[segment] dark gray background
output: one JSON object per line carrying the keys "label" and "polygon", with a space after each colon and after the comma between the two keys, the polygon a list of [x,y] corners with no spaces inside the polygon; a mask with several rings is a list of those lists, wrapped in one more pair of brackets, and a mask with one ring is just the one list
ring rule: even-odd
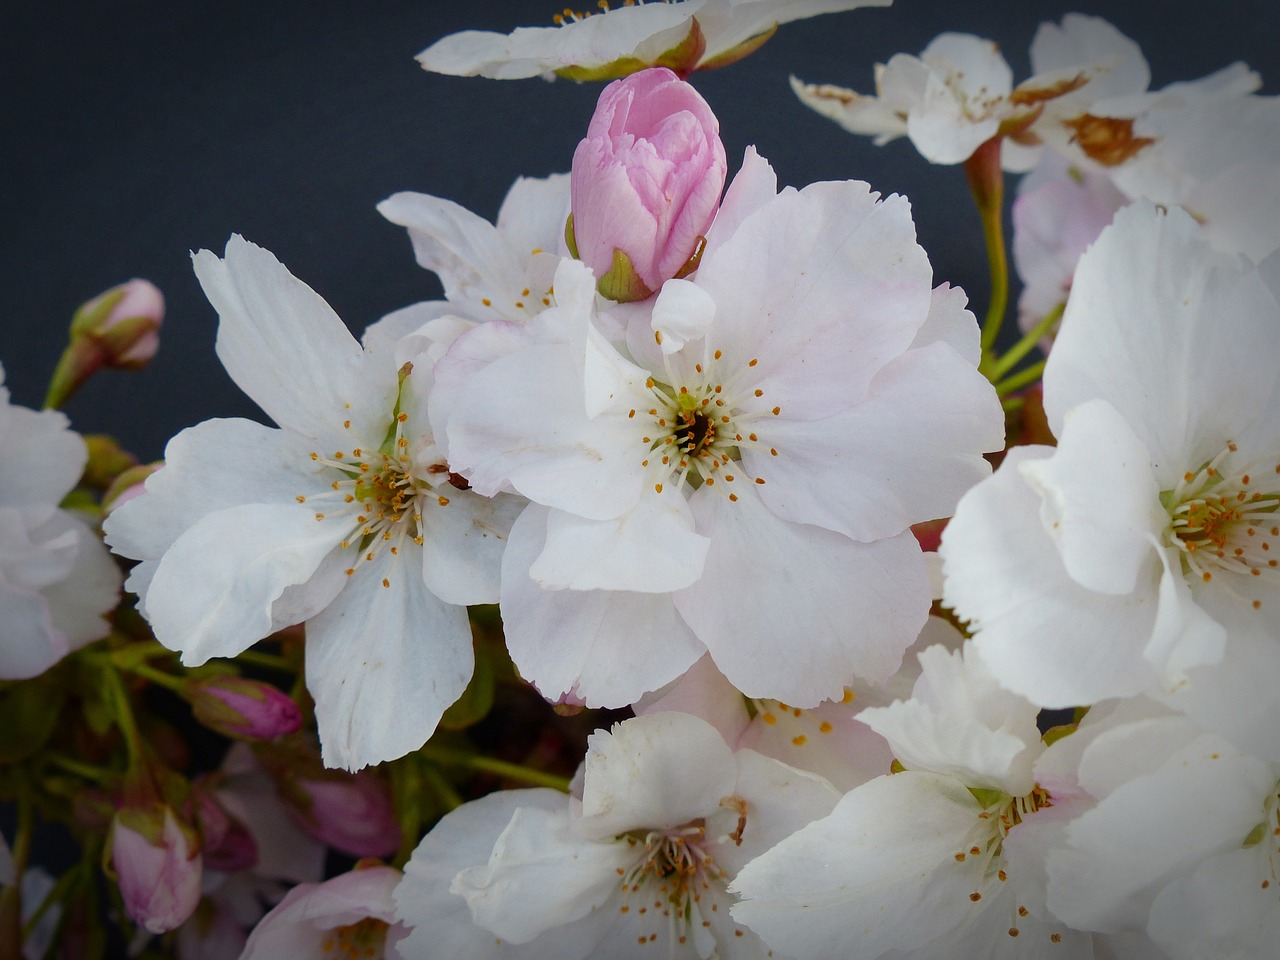
{"label": "dark gray background", "polygon": [[[439,77],[420,71],[412,56],[445,33],[468,27],[499,29],[550,22],[555,0],[519,0],[482,4],[408,0],[181,0],[12,1],[0,11],[0,356],[16,402],[38,406],[76,304],[136,274],[159,284],[170,303],[161,355],[145,373],[103,373],[67,406],[81,432],[113,432],[145,459],[158,457],[172,433],[210,416],[261,416],[223,373],[212,351],[216,319],[191,274],[188,250],[221,247],[234,230],[271,249],[357,331],[394,308],[439,294],[434,278],[415,267],[404,231],[381,220],[373,205],[399,189],[447,196],[491,219],[514,178],[566,170],[600,87]],[[852,176],[912,198],[922,243],[931,255],[937,278],[965,286],[980,313],[986,297],[985,258],[960,168],[929,167],[905,140],[879,149],[802,107],[787,88],[787,75],[871,91],[873,63],[900,51],[916,53],[941,30],[967,31],[997,39],[1021,80],[1035,26],[1073,9],[1104,15],[1143,46],[1156,86],[1196,77],[1241,58],[1263,73],[1265,93],[1276,94],[1280,10],[1269,0],[1146,2],[1000,5],[936,0],[900,0],[893,8],[860,10],[787,25],[760,53],[733,67],[693,78],[719,116],[732,170],[752,142],[774,163],[784,184]]]}

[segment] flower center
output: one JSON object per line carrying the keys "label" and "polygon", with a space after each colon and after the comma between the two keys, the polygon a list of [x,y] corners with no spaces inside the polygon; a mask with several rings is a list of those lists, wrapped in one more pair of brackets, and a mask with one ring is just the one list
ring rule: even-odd
{"label": "flower center", "polygon": [[[441,508],[449,503],[449,497],[435,494],[416,477],[405,432],[409,414],[398,412],[384,442],[377,451],[357,446],[348,451],[336,451],[328,456],[312,451],[309,458],[335,471],[328,489],[318,494],[298,495],[296,501],[318,507],[314,517],[318,521],[344,519],[349,523],[349,530],[340,542],[341,549],[353,551],[351,565],[344,571],[351,577],[361,565],[373,561],[385,550],[398,557],[407,539],[418,545],[423,545],[423,506],[433,497]],[[446,465],[442,463],[427,467],[427,473],[441,475],[444,482],[455,483]],[[381,585],[389,588],[391,580],[384,578]]]}
{"label": "flower center", "polygon": [[759,361],[753,358],[743,368],[725,378],[720,370],[724,355],[718,350],[705,355],[685,376],[675,372],[665,356],[667,381],[662,383],[651,376],[645,383],[654,404],[646,412],[652,421],[652,430],[641,438],[646,450],[642,465],[653,473],[655,490],[660,493],[673,477],[678,488],[687,482],[691,488],[712,487],[721,481],[730,502],[740,499],[730,486],[741,479],[764,485],[764,478],[747,476],[740,464],[742,447],[766,447],[750,427],[754,420],[779,415],[780,407],[754,409],[765,391],[744,386]]}
{"label": "flower center", "polygon": [[[970,787],[970,792],[983,807],[965,840],[965,847],[954,854],[954,861],[972,872],[978,887],[967,896],[973,904],[981,903],[993,884],[1002,885],[1008,881],[1003,854],[1003,839],[1029,815],[1053,805],[1049,793],[1036,784],[1028,795],[1014,797],[997,790]],[[1013,913],[1007,933],[1013,939],[1020,935],[1019,920],[1030,913],[1026,907],[1017,903],[1015,898],[1011,905]],[[1053,932],[1050,942],[1061,943],[1061,934]]]}
{"label": "flower center", "polygon": [[[1224,450],[1197,471],[1186,473],[1174,489],[1161,494],[1161,500],[1172,518],[1166,539],[1181,555],[1184,572],[1207,583],[1223,572],[1256,579],[1271,586],[1280,586],[1280,512],[1280,464],[1262,466],[1240,464],[1238,445],[1230,442]],[[1240,580],[1227,588],[1238,593]],[[1260,486],[1266,480],[1270,478],[1272,489]],[[1259,609],[1261,601],[1253,598],[1252,606]]]}
{"label": "flower center", "polygon": [[354,924],[334,928],[329,931],[322,944],[325,960],[363,960],[383,956],[389,924],[376,918],[368,917]]}

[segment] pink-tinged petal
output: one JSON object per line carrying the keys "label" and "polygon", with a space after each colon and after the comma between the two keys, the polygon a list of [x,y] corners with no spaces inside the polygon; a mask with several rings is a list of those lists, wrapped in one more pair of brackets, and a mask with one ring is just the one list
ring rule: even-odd
{"label": "pink-tinged petal", "polygon": [[1248,262],[1212,250],[1193,219],[1179,209],[1161,210],[1144,202],[1120,209],[1113,223],[1080,260],[1068,306],[1044,375],[1045,406],[1051,428],[1060,437],[1066,411],[1094,397],[1109,400],[1148,448],[1160,489],[1171,489],[1185,471],[1198,469],[1231,440],[1238,440],[1273,394],[1280,371],[1259,369],[1257,357],[1280,355],[1280,306]]}
{"label": "pink-tinged petal", "polygon": [[34,505],[55,505],[78,483],[88,456],[83,439],[69,428],[66,415],[52,410],[36,411],[8,404],[8,391],[0,388],[0,437],[8,454],[0,465],[0,506],[18,506],[26,510]]}
{"label": "pink-tinged petal", "polygon": [[[952,859],[981,812],[978,803],[959,780],[927,773],[909,771],[872,780],[843,797],[829,816],[809,824],[743,868],[728,889],[742,898],[732,911],[734,918],[756,932],[778,952],[802,960],[818,960],[843,955],[853,938],[861,955],[877,957],[890,950],[914,950],[956,925],[973,906],[961,884],[972,883]],[[950,867],[955,871],[954,883],[945,882],[937,873]]]}
{"label": "pink-tinged petal", "polygon": [[571,827],[567,796],[560,811],[548,811],[532,807],[516,807],[509,823],[496,840],[486,863],[461,870],[452,881],[450,891],[465,898],[475,922],[509,943],[524,944],[555,927],[580,920],[610,897],[617,887],[619,873],[636,856],[627,842],[609,843],[577,836]]}
{"label": "pink-tinged petal", "polygon": [[664,284],[654,303],[651,324],[663,353],[668,354],[680,350],[686,342],[699,339],[707,335],[715,315],[715,303],[707,293],[695,283],[679,279],[671,279]]}
{"label": "pink-tinged petal", "polygon": [[701,575],[710,541],[696,533],[688,501],[678,492],[643,495],[632,509],[613,520],[589,520],[553,509],[547,519],[546,546],[528,571],[531,578],[546,590],[622,590],[649,593],[667,593],[693,584]]}
{"label": "pink-tinged petal", "polygon": [[734,793],[738,772],[733,752],[715,728],[695,716],[664,711],[615,724],[609,731],[598,730],[588,738],[581,806],[575,829],[583,835],[602,842],[632,830],[676,828],[718,808],[721,799]]}
{"label": "pink-tinged petal", "polygon": [[[529,577],[529,569],[545,547],[548,509],[531,504],[517,520],[503,558],[501,599],[508,648],[522,676],[532,681],[545,696],[553,700],[572,691],[590,706],[624,707],[682,674],[705,650],[676,611],[669,595],[610,590],[544,590]],[[636,624],[645,625],[638,634]]]}
{"label": "pink-tinged petal", "polygon": [[664,711],[676,711],[696,716],[708,722],[718,730],[726,742],[736,746],[751,720],[745,700],[716,667],[709,654],[703,654],[685,674],[669,685],[642,698],[632,706],[637,716]]}
{"label": "pink-tinged petal", "polygon": [[990,466],[980,453],[1001,448],[1005,421],[992,385],[945,343],[934,343],[894,358],[876,376],[864,401],[823,419],[791,418],[785,406],[782,415],[759,426],[760,436],[777,454],[747,445],[742,449],[743,463],[749,473],[767,479],[758,495],[778,516],[791,521],[818,525],[864,542],[897,535],[913,523],[952,515],[960,496],[990,473]]}
{"label": "pink-tinged petal", "polygon": [[777,699],[805,707],[843,696],[844,686],[856,676],[883,682],[898,669],[903,653],[919,635],[930,607],[929,589],[918,545],[910,532],[864,545],[825,529],[782,521],[746,488],[735,503],[718,491],[704,487],[692,501],[698,529],[712,540],[701,581],[675,595],[675,605],[728,679],[748,696]]}
{"label": "pink-tinged petal", "polygon": [[525,505],[524,500],[505,494],[487,499],[466,491],[447,491],[448,503],[439,509],[431,509],[427,517],[427,539],[423,549],[425,585],[444,603],[461,605],[497,603],[499,596],[501,558],[511,526]]}
{"label": "pink-tinged petal", "polygon": [[1142,442],[1115,409],[1103,399],[1084,403],[1067,413],[1056,451],[1049,457],[1027,461],[1018,468],[1024,480],[1041,497],[1040,518],[1044,528],[1059,550],[1065,570],[1075,581],[1090,590],[1117,596],[1133,592],[1141,574],[1148,573],[1152,552],[1168,523],[1168,514],[1161,505],[1150,456]]}
{"label": "pink-tinged petal", "polygon": [[929,311],[924,324],[917,332],[911,347],[916,348],[940,341],[946,344],[969,364],[976,367],[981,356],[980,333],[975,316],[968,308],[968,296],[962,289],[943,282],[932,291]]}
{"label": "pink-tinged petal", "polygon": [[717,215],[707,232],[706,251],[714,250],[735,233],[742,221],[775,197],[778,191],[776,174],[768,160],[759,155],[754,145],[746,148],[740,169],[729,184]]}
{"label": "pink-tinged petal", "polygon": [[361,565],[338,597],[307,624],[306,683],[314,698],[324,764],[351,770],[398,757],[418,748],[434,733],[442,713],[462,694],[474,668],[472,641],[465,607],[444,603],[427,590],[420,579],[421,562],[415,547],[406,546],[398,558],[386,550]]}
{"label": "pink-tinged petal", "polygon": [[296,278],[269,252],[234,234],[227,244],[225,260],[206,250],[192,256],[196,274],[220,318],[216,350],[231,378],[280,426],[310,438],[342,436],[344,420],[352,420],[352,436],[381,436],[396,396],[397,384],[394,368],[376,368],[329,305],[307,285]]}
{"label": "pink-tinged petal", "polygon": [[1045,707],[1067,707],[1142,692],[1156,679],[1142,652],[1152,634],[1156,615],[1154,589],[1159,569],[1153,557],[1135,593],[1119,596],[1091,592],[1070,578],[1063,566],[1059,552],[1039,520],[1041,500],[1020,475],[1020,464],[1052,455],[1052,447],[1016,447],[992,477],[976,486],[961,500],[943,536],[940,552],[944,562],[944,600],[975,632],[975,647],[1003,685]]}
{"label": "pink-tinged petal", "polygon": [[184,532],[162,556],[147,593],[144,610],[159,640],[172,649],[181,651],[186,665],[199,665],[214,656],[233,656],[273,631],[273,606],[288,587],[307,583],[345,534],[348,526],[340,521],[317,521],[312,510],[304,505],[247,504],[208,514]]}
{"label": "pink-tinged petal", "polygon": [[896,196],[880,201],[863,182],[814,183],[800,192],[786,191],[751,214],[721,246],[704,254],[695,282],[714,298],[719,319],[708,339],[708,347],[722,350],[732,368],[758,358],[755,374],[768,405],[781,405],[784,416],[817,420],[864,398],[876,373],[909,346],[929,313],[932,270],[918,243],[906,200]]}
{"label": "pink-tinged petal", "polygon": [[[371,919],[385,925],[397,922],[393,894],[402,874],[390,867],[373,866],[342,874],[322,884],[299,884],[277,906],[265,916],[251,935],[241,960],[278,960],[285,958],[320,957],[330,950],[325,943],[336,939],[335,932]],[[338,946],[350,948],[351,943],[342,943]]]}
{"label": "pink-tinged petal", "polygon": [[496,227],[514,249],[529,252],[539,248],[552,253],[564,253],[564,238],[565,224],[570,207],[569,176],[566,172],[541,178],[519,177],[510,187],[499,210]]}

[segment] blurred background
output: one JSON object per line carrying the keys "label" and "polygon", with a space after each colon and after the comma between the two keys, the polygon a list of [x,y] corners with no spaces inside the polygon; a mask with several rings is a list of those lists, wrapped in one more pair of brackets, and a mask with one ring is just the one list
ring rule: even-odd
{"label": "blurred background", "polygon": [[[15,402],[38,407],[78,303],[135,275],[160,285],[169,303],[160,354],[142,374],[101,373],[65,407],[78,431],[112,433],[144,460],[158,458],[173,433],[211,416],[262,416],[225,375],[213,352],[216,319],[190,271],[189,250],[222,248],[233,231],[266,247],[327,299],[355,332],[397,307],[440,295],[435,278],[416,267],[405,231],[382,220],[373,205],[396,190],[413,190],[450,198],[491,220],[515,177],[565,171],[593,110],[599,85],[441,77],[422,72],[412,57],[443,34],[470,27],[506,31],[518,25],[550,25],[555,0],[517,0],[476,4],[413,0],[96,0],[5,3],[0,10],[0,357]],[[873,91],[873,64],[899,52],[917,53],[940,31],[972,32],[998,41],[1019,82],[1029,74],[1027,51],[1037,25],[1073,10],[1105,16],[1144,48],[1155,87],[1198,77],[1240,59],[1262,72],[1264,94],[1280,93],[1280,8],[1270,0],[1172,0],[1008,3],[898,0],[893,7],[851,11],[786,25],[759,53],[734,66],[692,78],[719,116],[733,174],[749,143],[774,163],[782,185],[841,178],[867,179],[877,191],[908,195],[936,277],[966,288],[979,315],[986,306],[986,269],[978,223],[959,167],[929,167],[905,138],[880,149],[802,107],[789,90],[787,76]]]}

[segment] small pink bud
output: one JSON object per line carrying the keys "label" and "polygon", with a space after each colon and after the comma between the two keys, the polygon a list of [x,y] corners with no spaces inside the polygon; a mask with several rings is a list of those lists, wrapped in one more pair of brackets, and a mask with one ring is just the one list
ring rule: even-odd
{"label": "small pink bud", "polygon": [[179,927],[190,915],[199,901],[201,890],[202,859],[198,840],[193,829],[179,820],[169,806],[158,802],[146,805],[120,808],[112,821],[109,841],[110,861],[118,883],[126,911],[138,925],[154,935]]}
{"label": "small pink bud", "polygon": [[298,789],[299,795],[285,797],[293,802],[289,810],[303,829],[323,843],[352,857],[382,857],[392,855],[400,845],[401,834],[388,788],[382,780],[367,771],[353,774],[325,770],[314,775],[300,773],[292,785]]}
{"label": "small pink bud", "polygon": [[226,872],[249,869],[257,864],[259,858],[257,844],[249,830],[237,819],[226,812],[213,794],[199,785],[193,785],[192,797],[196,819],[200,825],[203,841],[202,850],[205,866],[211,869]]}
{"label": "small pink bud", "polygon": [[161,291],[148,281],[135,278],[103,293],[82,305],[73,317],[71,331],[72,341],[85,337],[98,341],[104,352],[103,364],[112,367],[138,370],[153,358],[159,346],[159,329],[163,320],[165,303]]}
{"label": "small pink bud", "polygon": [[601,294],[616,300],[639,300],[654,294],[666,280],[688,271],[717,210],[728,166],[715,115],[694,88],[665,68],[650,68],[611,83],[603,91],[585,137],[575,151],[571,173],[572,218],[565,232],[573,250],[596,273]]}
{"label": "small pink bud", "polygon": [[301,725],[301,713],[293,699],[274,687],[258,681],[231,675],[189,682],[182,693],[192,706],[195,719],[206,727],[231,738],[265,740],[297,731]]}
{"label": "small pink bud", "polygon": [[106,488],[102,500],[102,510],[107,513],[124,503],[145,492],[145,481],[164,466],[163,461],[131,466],[119,473]]}
{"label": "small pink bud", "polygon": [[159,346],[159,330],[164,316],[164,300],[159,290],[147,280],[134,279],[107,291],[81,305],[73,316],[70,328],[70,342],[60,359],[50,383],[45,402],[46,407],[57,408],[101,367],[135,370],[142,368],[153,358]]}

